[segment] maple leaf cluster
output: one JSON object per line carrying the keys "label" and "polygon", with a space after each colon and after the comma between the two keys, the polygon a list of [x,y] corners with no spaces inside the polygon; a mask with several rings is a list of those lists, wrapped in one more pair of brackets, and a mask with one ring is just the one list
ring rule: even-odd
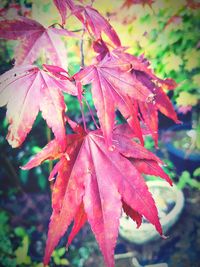
{"label": "maple leaf cluster", "polygon": [[[160,80],[150,68],[150,63],[142,56],[136,57],[126,52],[126,48],[122,46],[119,36],[107,20],[95,9],[91,6],[77,3],[71,0],[53,0],[61,16],[61,24],[59,29],[53,26],[46,28],[37,22],[29,18],[20,16],[11,20],[5,19],[1,21],[0,30],[0,38],[20,41],[15,53],[15,66],[0,77],[0,106],[7,106],[6,116],[9,123],[7,139],[11,147],[19,147],[24,141],[31,129],[38,113],[40,111],[48,126],[52,129],[55,138],[49,143],[22,168],[27,170],[37,166],[46,160],[58,160],[50,174],[49,180],[54,180],[52,195],[52,214],[49,226],[44,262],[47,265],[54,249],[72,222],[73,227],[68,239],[68,246],[84,224],[88,221],[95,236],[108,267],[114,267],[114,249],[118,235],[119,221],[122,210],[136,222],[139,228],[143,217],[153,224],[159,233],[163,235],[155,203],[142,175],[146,174],[158,176],[164,179],[171,185],[171,180],[161,167],[162,161],[156,156],[144,148],[144,134],[151,134],[157,147],[158,139],[158,110],[176,122],[179,122],[172,104],[164,90],[173,90],[177,84],[171,79]],[[97,54],[93,64],[83,67],[71,77],[65,69],[66,58],[64,45],[60,37],[77,38],[77,33],[71,32],[65,28],[67,13],[77,18],[82,23],[84,31],[91,37],[93,49]],[[91,83],[91,92],[98,120],[95,124],[97,129],[90,131],[86,126],[82,105],[84,94],[83,86]],[[64,98],[63,92],[75,96],[79,100],[82,112],[83,127],[75,122],[66,115],[67,108]],[[43,47],[46,55],[46,61],[41,68],[36,64]],[[128,123],[117,125],[115,115],[117,109]],[[66,124],[70,125],[74,133],[66,134]],[[103,32],[110,41],[106,42],[102,37]]]}

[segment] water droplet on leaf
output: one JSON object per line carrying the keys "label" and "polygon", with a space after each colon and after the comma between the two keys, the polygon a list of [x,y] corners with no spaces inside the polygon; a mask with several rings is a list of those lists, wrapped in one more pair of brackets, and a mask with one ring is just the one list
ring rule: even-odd
{"label": "water droplet on leaf", "polygon": [[110,147],[109,145],[109,149],[108,147],[109,151],[111,151],[111,152],[115,150],[116,146],[115,145],[111,145]]}

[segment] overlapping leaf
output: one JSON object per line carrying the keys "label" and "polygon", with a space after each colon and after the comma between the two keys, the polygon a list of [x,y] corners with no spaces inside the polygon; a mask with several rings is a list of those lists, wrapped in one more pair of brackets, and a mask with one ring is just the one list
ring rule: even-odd
{"label": "overlapping leaf", "polygon": [[66,20],[67,8],[66,1],[54,0],[53,1],[59,12],[61,16],[62,20],[62,24],[63,26],[66,22]]}
{"label": "overlapping leaf", "polygon": [[129,206],[124,202],[123,203],[123,209],[127,216],[131,218],[132,220],[136,222],[137,226],[138,229],[142,223],[142,215],[137,212]]}
{"label": "overlapping leaf", "polygon": [[[150,130],[154,140],[157,147],[158,144],[158,110],[166,116],[178,123],[180,122],[177,117],[177,115],[171,102],[167,95],[160,86],[155,84],[154,82],[147,74],[136,71],[135,71],[137,78],[145,85],[149,88],[154,95],[154,98],[152,102],[148,103],[143,102],[139,101],[139,109],[142,115],[142,119],[147,126]],[[166,82],[165,85],[167,85]]]}
{"label": "overlapping leaf", "polygon": [[5,73],[0,78],[0,106],[7,105],[7,114],[6,114],[9,124],[10,124],[7,137],[8,141],[12,147],[17,147],[21,145],[30,131],[37,115],[40,110],[44,119],[46,120],[48,125],[52,130],[60,145],[64,147],[66,140],[64,115],[66,108],[62,91],[76,96],[77,92],[75,85],[68,80],[60,80],[53,77],[35,66],[30,65],[28,66],[24,66],[16,67]]}
{"label": "overlapping leaf", "polygon": [[[136,81],[142,84],[143,88],[148,89],[151,94],[149,94],[149,98],[145,97],[141,98],[137,98],[129,100],[129,104],[127,107],[127,101],[121,106],[121,110],[123,110],[125,119],[128,115],[128,119],[132,121],[132,127],[139,138],[142,139],[141,136],[140,125],[139,121],[143,121],[150,131],[154,139],[156,146],[158,142],[158,110],[168,117],[175,121],[177,123],[179,123],[176,113],[172,104],[166,93],[164,92],[163,87],[169,90],[173,90],[176,86],[176,84],[173,80],[168,78],[163,80],[157,77],[149,67],[149,62],[142,57],[136,57],[125,52],[126,48],[121,47],[113,50],[114,51],[109,51],[103,40],[99,40],[94,43],[94,50],[98,53],[97,60],[101,62],[105,60],[108,56],[113,59],[110,61],[116,61],[120,59],[121,64],[130,64],[130,70],[132,75]],[[131,112],[127,112],[128,108],[133,110]]]}
{"label": "overlapping leaf", "polygon": [[173,90],[176,86],[176,84],[173,80],[169,78],[163,80],[157,77],[149,67],[149,62],[142,57],[137,58],[127,53],[120,49],[116,49],[114,52],[114,55],[121,58],[126,62],[130,62],[132,65],[132,74],[146,87],[152,92],[152,99],[149,101],[138,101],[138,112],[140,111],[142,116],[140,117],[142,120],[150,130],[155,142],[156,146],[158,142],[158,110],[166,116],[174,120],[177,124],[179,121],[177,115],[171,102],[167,95],[162,88],[163,87],[169,90]]}
{"label": "overlapping leaf", "polygon": [[64,29],[48,28],[43,27],[41,24],[31,19],[23,17],[18,17],[14,20],[7,20],[1,21],[0,28],[0,38],[3,38],[13,40],[20,40],[20,43],[16,50],[15,57],[16,65],[27,64],[31,64],[35,62],[39,55],[43,48],[48,59],[51,63],[60,66],[65,67],[67,66],[66,49],[63,43],[60,38],[60,36],[75,36],[74,34]]}
{"label": "overlapping leaf", "polygon": [[56,0],[54,2],[60,13],[62,18],[62,21],[66,21],[64,19],[66,15],[66,8],[69,8],[73,15],[75,15],[82,23],[85,26],[89,33],[91,33],[94,35],[95,39],[97,39],[101,38],[102,34],[103,31],[108,37],[116,46],[120,46],[121,44],[120,40],[117,34],[113,28],[107,20],[95,9],[90,6],[85,6],[77,5],[73,2],[75,1],[67,0]]}
{"label": "overlapping leaf", "polygon": [[151,91],[132,75],[130,71],[132,66],[128,63],[116,58],[113,58],[108,55],[102,61],[95,65],[87,67],[82,70],[73,77],[84,85],[85,84],[92,83],[92,93],[94,104],[97,110],[97,114],[99,118],[100,124],[108,145],[111,146],[112,144],[111,137],[112,139],[112,132],[114,125],[115,113],[115,109],[118,108],[122,114],[127,120],[132,128],[137,132],[141,141],[142,141],[142,136],[140,131],[140,127],[135,124],[133,118],[132,118],[136,112],[132,103],[131,99],[136,99],[142,101],[147,100],[151,94]]}
{"label": "overlapping leaf", "polygon": [[50,180],[58,173],[53,191],[53,211],[50,222],[44,262],[47,264],[54,249],[72,221],[74,220],[74,225],[68,241],[70,243],[79,230],[84,224],[88,220],[102,252],[107,266],[114,267],[114,249],[118,234],[119,220],[122,208],[134,220],[140,225],[142,216],[155,226],[158,232],[162,235],[162,231],[154,201],[149,191],[141,174],[140,164],[148,165],[151,167],[145,169],[144,173],[150,173],[161,177],[171,183],[170,179],[162,170],[159,166],[161,162],[158,158],[139,144],[130,140],[129,133],[128,134],[119,126],[113,134],[113,151],[108,150],[101,131],[95,131],[84,135],[76,134],[72,135],[65,152],[51,152],[56,145],[57,141],[53,141],[42,151],[22,168],[29,169],[38,165],[44,160],[46,155],[46,159],[59,157],[60,161],[56,164],[50,176]]}

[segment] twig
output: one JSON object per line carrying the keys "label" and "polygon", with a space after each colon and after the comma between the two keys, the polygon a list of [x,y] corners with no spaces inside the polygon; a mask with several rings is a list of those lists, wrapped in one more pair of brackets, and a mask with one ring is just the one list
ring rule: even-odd
{"label": "twig", "polygon": [[57,25],[61,27],[60,28],[64,29],[64,27],[59,23],[54,23],[50,25],[49,28],[53,27]]}
{"label": "twig", "polygon": [[97,129],[99,129],[99,126],[98,126],[94,117],[94,115],[92,110],[89,105],[89,104],[84,96],[83,97],[84,99],[89,111],[93,121]]}
{"label": "twig", "polygon": [[72,32],[80,32],[85,30],[83,29],[79,29],[75,30],[70,31]]}
{"label": "twig", "polygon": [[[49,143],[51,140],[51,131],[46,125],[46,132],[47,142]],[[48,166],[48,170],[50,174],[53,168],[53,162],[50,160],[49,159]],[[55,182],[51,181],[49,182],[50,184],[50,190],[52,194],[53,187],[53,183]]]}
{"label": "twig", "polygon": [[81,37],[80,45],[81,59],[81,67],[83,68],[85,64],[84,63],[84,42],[83,38],[84,40],[85,28],[83,28],[83,31]]}
{"label": "twig", "polygon": [[[51,131],[46,125],[46,130],[47,142],[48,144],[51,140]],[[49,172],[51,172],[53,168],[53,164],[52,161],[49,161]]]}
{"label": "twig", "polygon": [[83,106],[82,98],[83,100],[82,90],[82,86],[80,82],[78,80],[77,84],[78,94],[78,99],[80,106],[82,118],[83,123],[85,132],[87,132],[87,128],[85,119],[84,115]]}
{"label": "twig", "polygon": [[14,178],[15,184],[16,186],[19,191],[22,191],[21,185],[20,185],[18,176],[15,170],[15,169],[10,161],[6,155],[5,154],[2,158],[6,164],[8,168],[8,170],[13,178]]}

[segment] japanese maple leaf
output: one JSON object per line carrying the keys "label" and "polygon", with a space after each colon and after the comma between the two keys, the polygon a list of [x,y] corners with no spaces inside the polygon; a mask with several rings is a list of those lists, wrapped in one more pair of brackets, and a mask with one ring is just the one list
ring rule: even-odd
{"label": "japanese maple leaf", "polygon": [[152,95],[152,99],[148,99],[150,101],[138,100],[134,103],[136,108],[135,113],[132,113],[132,120],[136,123],[138,119],[137,116],[138,112],[140,112],[142,116],[140,116],[140,120],[142,120],[150,130],[154,139],[156,146],[158,142],[158,110],[166,116],[178,123],[180,122],[177,117],[177,115],[171,102],[167,95],[162,88],[165,88],[169,90],[173,90],[176,86],[176,84],[173,80],[169,78],[164,80],[159,78],[155,75],[151,69],[148,61],[143,57],[136,57],[124,52],[124,48],[114,49],[111,53],[111,57],[116,57],[127,63],[129,62],[132,67],[131,73],[137,80],[141,82],[144,87],[148,88]]}
{"label": "japanese maple leaf", "polygon": [[[158,110],[168,117],[175,121],[177,123],[179,123],[177,116],[172,104],[167,95],[162,88],[165,88],[169,90],[173,90],[176,86],[176,82],[169,78],[164,80],[159,78],[155,75],[150,67],[150,64],[143,56],[137,57],[125,52],[126,47],[117,48],[111,51],[108,49],[104,41],[101,39],[93,43],[95,52],[100,53],[97,57],[97,61],[101,62],[106,57],[110,57],[111,61],[115,61],[120,60],[121,64],[123,65],[130,64],[130,71],[134,79],[142,84],[144,88],[148,89],[152,94],[149,94],[149,98],[137,99],[133,100],[133,98],[129,99],[129,105],[127,110],[127,99],[126,101],[126,105],[121,106],[124,113],[124,117],[127,117],[130,121],[135,132],[138,137],[142,140],[141,135],[140,125],[140,121],[144,122],[150,131],[155,141],[156,147],[158,143]],[[127,111],[131,107],[132,111],[127,113]]]}
{"label": "japanese maple leaf", "polygon": [[32,65],[27,65],[25,66],[16,67],[5,73],[0,78],[0,106],[7,105],[7,114],[6,114],[9,124],[7,139],[12,147],[17,147],[21,145],[30,131],[37,115],[40,110],[49,127],[51,128],[59,144],[64,148],[66,139],[64,115],[66,108],[62,91],[74,95],[78,94],[75,85],[68,80],[60,80],[51,76],[46,72]]}
{"label": "japanese maple leaf", "polygon": [[132,117],[135,113],[134,107],[130,99],[136,99],[142,101],[148,100],[149,96],[152,95],[148,88],[141,83],[138,79],[132,75],[130,71],[131,67],[129,63],[125,63],[119,59],[112,58],[108,54],[102,61],[95,65],[87,67],[82,70],[74,76],[75,80],[80,81],[83,85],[87,84],[92,83],[92,93],[94,104],[97,110],[97,114],[100,122],[101,128],[105,137],[108,146],[112,146],[112,131],[114,126],[115,114],[115,109],[118,108],[122,115],[126,118],[130,125],[134,130],[138,130],[137,132],[142,143],[142,137],[139,126],[137,127]]}
{"label": "japanese maple leaf", "polygon": [[138,57],[132,55],[126,52],[127,48],[128,47],[120,47],[111,51],[110,54],[113,57],[120,58],[124,63],[128,63],[131,64],[132,68],[132,72],[137,71],[142,73],[142,74],[147,76],[152,81],[157,84],[159,84],[168,90],[173,90],[175,89],[177,85],[175,81],[173,79],[169,78],[165,79],[161,79],[155,75],[155,74],[151,68],[150,66],[150,62],[142,55]]}
{"label": "japanese maple leaf", "polygon": [[3,38],[13,40],[20,40],[20,43],[16,50],[15,57],[16,65],[27,64],[32,64],[38,57],[41,51],[41,49],[45,49],[46,56],[51,63],[62,67],[66,67],[67,62],[66,51],[65,47],[63,43],[60,38],[60,35],[65,36],[74,36],[74,34],[68,31],[63,29],[51,28],[52,27],[46,28],[39,23],[34,20],[28,18],[22,17],[18,17],[17,19],[11,20],[7,20],[1,21],[0,28],[0,38]]}
{"label": "japanese maple leaf", "polygon": [[[180,122],[177,117],[177,115],[171,102],[169,98],[165,92],[163,90],[161,86],[157,85],[151,77],[147,74],[143,73],[139,71],[135,71],[135,73],[138,79],[139,80],[145,85],[149,88],[154,95],[154,99],[153,99],[152,103],[148,103],[140,102],[139,104],[140,110],[142,114],[144,120],[147,125],[152,131],[152,135],[153,135],[156,142],[157,142],[158,120],[158,114],[157,112],[158,110],[166,116],[170,118],[176,122],[176,123],[180,123]],[[162,83],[162,82],[159,78],[158,83]]]}
{"label": "japanese maple leaf", "polygon": [[[140,110],[142,120],[151,132],[153,138],[155,142],[156,148],[158,145],[158,111],[159,111],[169,118],[173,119],[176,123],[180,123],[180,122],[177,117],[177,115],[171,102],[167,95],[162,89],[161,87],[157,86],[154,84],[152,88],[153,88],[154,95],[154,99],[151,103],[147,103],[139,101],[138,102],[139,112]],[[149,79],[146,77],[145,77],[145,78]]]}
{"label": "japanese maple leaf", "polygon": [[127,48],[128,47],[118,47],[112,50],[109,50],[108,46],[106,44],[102,39],[99,39],[95,41],[94,40],[93,45],[94,51],[99,54],[97,57],[97,61],[100,62],[104,57],[109,55],[112,59],[113,60],[119,59],[125,63],[123,64],[130,64],[131,66],[131,70],[133,71],[137,71],[147,75],[152,81],[158,83],[164,87],[168,90],[173,90],[175,89],[177,85],[175,81],[174,80],[169,78],[165,79],[161,79],[156,76],[153,71],[150,67],[150,62],[142,55],[138,57],[132,55],[126,52]]}
{"label": "japanese maple leaf", "polygon": [[77,5],[73,2],[75,1],[67,0],[56,0],[54,2],[60,13],[63,21],[66,16],[66,10],[67,6],[70,9],[71,13],[77,17],[77,19],[81,21],[84,26],[85,26],[89,33],[93,32],[92,33],[96,39],[102,38],[101,37],[103,31],[108,37],[116,46],[120,46],[121,44],[120,40],[117,34],[113,28],[107,20],[95,9],[90,6],[85,6]]}
{"label": "japanese maple leaf", "polygon": [[158,111],[156,107],[155,109],[155,104],[151,103],[138,102],[139,112],[140,110],[141,116],[141,120],[143,121],[150,131],[150,133],[152,136],[155,143],[155,146],[158,147]]}
{"label": "japanese maple leaf", "polygon": [[54,0],[53,1],[59,12],[61,16],[62,21],[62,25],[64,25],[66,23],[66,19],[67,9],[66,1]]}
{"label": "japanese maple leaf", "polygon": [[107,46],[103,40],[101,39],[99,39],[93,42],[93,48],[95,52],[99,54],[96,58],[98,62],[102,61],[104,57],[108,54],[110,54],[110,52]]}
{"label": "japanese maple leaf", "polygon": [[117,127],[113,135],[113,143],[115,147],[112,152],[108,150],[102,132],[99,130],[82,135],[78,134],[72,134],[68,140],[68,144],[65,153],[55,149],[57,141],[52,141],[38,154],[25,165],[22,169],[29,169],[41,164],[46,159],[55,159],[60,158],[50,175],[51,180],[58,172],[53,191],[53,211],[49,227],[44,263],[48,264],[51,254],[70,224],[74,219],[74,224],[67,244],[69,244],[86,221],[88,221],[95,236],[102,252],[107,266],[114,267],[114,249],[118,234],[119,221],[122,208],[134,220],[140,225],[143,216],[152,223],[162,236],[162,231],[158,216],[157,210],[151,194],[148,190],[144,179],[141,174],[141,166],[144,165],[144,173],[156,175],[161,177],[171,183],[170,178],[164,173],[159,165],[163,163],[158,158],[139,144],[131,140],[124,129]]}
{"label": "japanese maple leaf", "polygon": [[149,5],[151,7],[154,2],[153,0],[125,0],[125,1],[122,7],[126,7],[129,8],[133,5],[138,4],[144,5],[142,6]]}

